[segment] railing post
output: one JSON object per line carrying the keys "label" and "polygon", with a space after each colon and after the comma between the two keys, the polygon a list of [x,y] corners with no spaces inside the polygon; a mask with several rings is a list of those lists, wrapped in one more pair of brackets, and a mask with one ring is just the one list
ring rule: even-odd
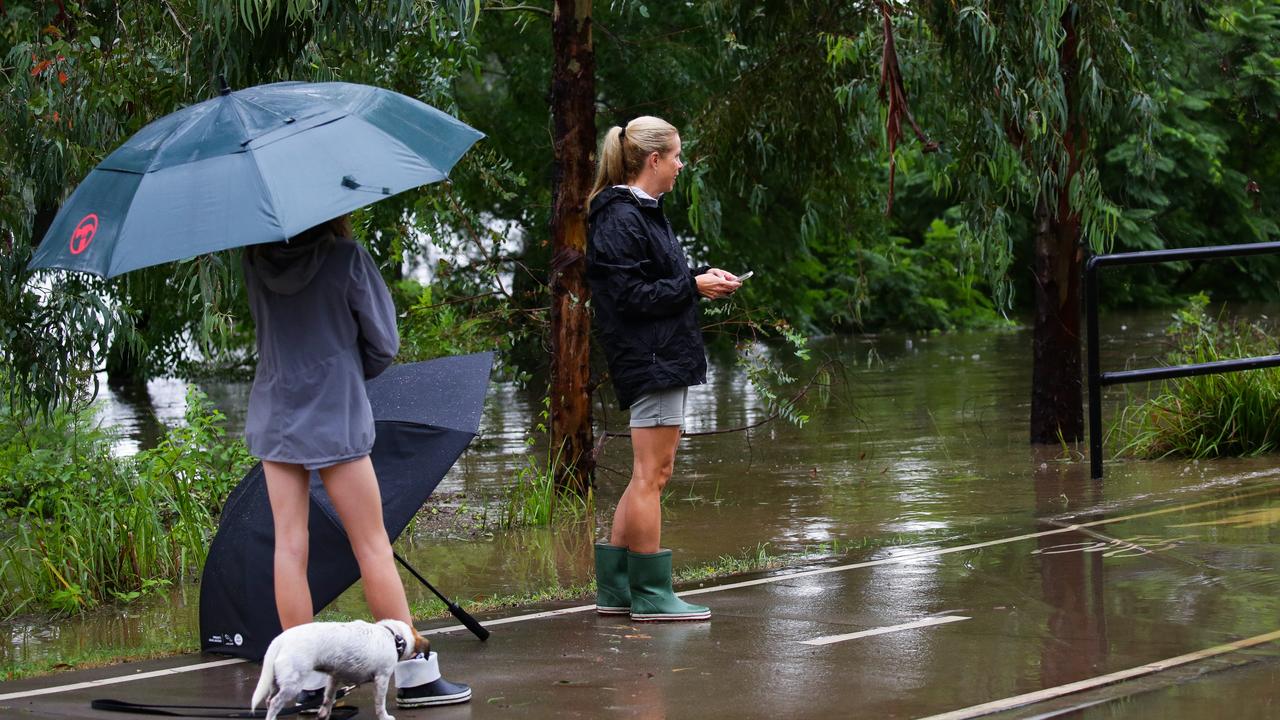
{"label": "railing post", "polygon": [[1089,399],[1089,435],[1091,479],[1101,479],[1103,475],[1102,449],[1101,389],[1099,340],[1098,297],[1098,275],[1097,256],[1091,256],[1086,263],[1085,272],[1087,343],[1087,376]]}

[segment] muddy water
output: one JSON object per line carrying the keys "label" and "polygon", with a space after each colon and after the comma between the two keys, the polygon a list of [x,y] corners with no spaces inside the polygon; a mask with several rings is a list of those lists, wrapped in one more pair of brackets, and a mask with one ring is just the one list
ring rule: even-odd
{"label": "muddy water", "polygon": [[[975,541],[1023,530],[1032,517],[1140,506],[1145,499],[1237,483],[1251,471],[1269,468],[1275,458],[1190,463],[1181,461],[1109,463],[1105,483],[1090,482],[1079,448],[1031,449],[1027,443],[1030,377],[1029,331],[1005,331],[932,336],[886,335],[874,338],[831,338],[814,343],[813,361],[792,373],[805,380],[820,362],[838,362],[827,403],[809,409],[810,419],[802,428],[778,420],[751,431],[689,437],[682,443],[665,508],[664,545],[674,549],[678,567],[765,547],[770,554],[806,552],[859,557],[886,545],[921,547]],[[397,544],[401,552],[443,590],[461,598],[520,593],[590,580],[592,540],[607,530],[586,522],[557,528],[471,534],[463,520],[499,497],[528,461],[527,433],[539,398],[507,384],[495,384],[487,402],[481,435],[440,487],[451,500],[437,511],[459,516],[457,538],[411,534]],[[165,597],[50,625],[6,625],[0,660],[4,665],[42,657],[64,657],[94,647],[131,648],[176,635],[196,637],[198,588],[182,588]],[[694,433],[750,426],[767,415],[742,373],[729,364],[714,362],[708,384],[690,391],[687,431]],[[1161,351],[1159,333],[1165,314],[1108,321],[1103,365],[1108,369],[1145,366]],[[600,462],[597,497],[604,516],[620,494],[630,469],[630,446],[624,437],[606,443]],[[181,417],[181,384],[152,385],[151,403],[164,423]],[[207,387],[235,425],[242,420],[243,386]],[[364,608],[357,588],[338,600],[337,608],[358,615]],[[108,396],[105,413],[127,425],[131,420],[124,402]],[[602,415],[608,429],[624,430],[625,417],[614,410]],[[1107,416],[1113,418],[1126,390],[1106,394]],[[408,578],[412,602],[429,600],[429,594]],[[135,418],[137,435],[147,423]]]}

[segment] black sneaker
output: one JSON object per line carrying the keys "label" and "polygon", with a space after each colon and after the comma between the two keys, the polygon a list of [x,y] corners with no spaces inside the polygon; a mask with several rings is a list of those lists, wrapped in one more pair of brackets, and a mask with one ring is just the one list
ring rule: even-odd
{"label": "black sneaker", "polygon": [[434,681],[421,685],[396,690],[396,703],[399,708],[412,708],[464,703],[470,701],[472,694],[471,688],[464,684],[450,682],[442,677]]}
{"label": "black sneaker", "polygon": [[[325,688],[305,690],[300,692],[294,704],[300,707],[299,714],[317,715],[324,698]],[[343,685],[337,689],[335,701],[341,699],[354,689],[355,685]]]}

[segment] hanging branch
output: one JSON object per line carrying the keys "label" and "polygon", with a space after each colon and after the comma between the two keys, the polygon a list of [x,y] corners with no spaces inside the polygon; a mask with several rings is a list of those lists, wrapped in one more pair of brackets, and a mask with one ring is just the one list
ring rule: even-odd
{"label": "hanging branch", "polygon": [[[780,406],[767,416],[751,424],[732,428],[692,432],[682,432],[681,437],[684,438],[744,432],[760,427],[781,417],[783,408],[793,407],[806,397],[808,393],[826,370],[837,363],[830,360],[819,367],[806,385],[785,403]],[[617,432],[601,430],[592,451],[593,461],[599,457],[607,440],[613,437],[630,437],[631,433],[627,431]]]}
{"label": "hanging branch", "polygon": [[[452,183],[446,182],[444,186],[447,198],[456,215],[460,217],[467,231],[468,235],[487,263],[496,267],[499,262],[500,248],[496,247],[492,257],[488,252],[479,234],[471,221],[470,217],[465,213],[452,192]],[[503,284],[500,278],[495,271],[495,281],[502,296],[506,298],[509,306],[532,322],[540,324],[546,324],[546,320],[541,316],[540,309],[532,309],[519,307],[512,295]],[[471,300],[498,294],[499,293],[487,293],[473,296]]]}
{"label": "hanging branch", "polygon": [[881,0],[880,4],[883,20],[884,47],[879,98],[888,105],[886,128],[890,166],[888,198],[885,215],[890,216],[893,207],[896,169],[896,147],[902,135],[902,118],[905,117],[924,146],[925,153],[939,150],[939,144],[927,138],[910,111],[899,65],[892,28],[890,7],[887,2]]}

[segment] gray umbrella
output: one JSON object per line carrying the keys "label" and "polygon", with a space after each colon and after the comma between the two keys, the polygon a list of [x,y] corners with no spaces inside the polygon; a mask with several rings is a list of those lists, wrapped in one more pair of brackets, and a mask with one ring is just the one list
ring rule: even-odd
{"label": "gray umbrella", "polygon": [[462,154],[484,134],[419,101],[385,89],[356,84],[284,82],[239,90],[188,107],[150,123],[93,169],[61,208],[29,265],[34,268],[62,268],[112,277],[132,270],[225,249],[283,240],[317,224],[405,190],[444,179]]}

